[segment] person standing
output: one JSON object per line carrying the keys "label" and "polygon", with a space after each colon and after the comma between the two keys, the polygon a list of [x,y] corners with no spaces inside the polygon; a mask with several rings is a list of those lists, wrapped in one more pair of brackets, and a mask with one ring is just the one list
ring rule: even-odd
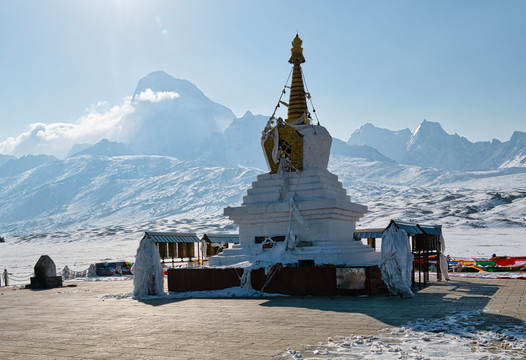
{"label": "person standing", "polygon": [[7,269],[4,269],[3,275],[4,281],[5,286],[8,286],[9,283],[8,278],[8,274]]}

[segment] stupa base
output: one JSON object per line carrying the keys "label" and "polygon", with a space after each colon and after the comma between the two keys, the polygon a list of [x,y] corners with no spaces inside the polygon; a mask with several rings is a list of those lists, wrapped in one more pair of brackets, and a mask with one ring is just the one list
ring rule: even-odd
{"label": "stupa base", "polygon": [[260,267],[267,267],[276,263],[291,264],[296,264],[301,261],[306,260],[313,260],[316,266],[330,265],[358,267],[378,265],[380,261],[380,253],[359,241],[323,241],[319,240],[314,244],[301,247],[299,246],[292,250],[285,250],[286,243],[282,242],[276,243],[269,249],[266,249],[260,244],[249,246],[236,245],[232,248],[226,249],[222,252],[214,256],[210,257],[209,262],[210,266],[219,267],[246,267],[246,264],[260,264]]}
{"label": "stupa base", "polygon": [[314,266],[313,262],[306,260],[301,262],[296,266],[285,266],[281,264],[276,264],[268,268],[258,268],[254,269],[238,267],[218,268],[168,269],[168,290],[178,292],[220,290],[232,287],[239,287],[245,271],[251,271],[249,279],[252,289],[268,293],[277,293],[286,295],[301,296],[309,295],[320,296],[326,296],[345,295],[349,296],[370,295],[386,292],[387,289],[381,277],[380,269],[376,265],[360,267],[338,266]]}

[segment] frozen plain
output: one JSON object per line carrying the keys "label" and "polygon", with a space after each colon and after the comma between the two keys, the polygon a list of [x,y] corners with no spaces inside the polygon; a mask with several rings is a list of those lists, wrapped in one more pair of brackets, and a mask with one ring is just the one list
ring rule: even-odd
{"label": "frozen plain", "polygon": [[[12,241],[14,239],[8,237],[6,243],[1,244],[1,265],[21,281],[12,280],[12,283],[28,282],[34,266],[41,255],[49,255],[54,261],[59,272],[66,265],[72,270],[79,271],[86,270],[92,263],[107,261],[134,261],[137,248],[144,233],[138,229],[127,233],[118,233],[101,236],[97,230],[89,230],[79,231],[69,235],[61,233],[59,238],[57,234],[48,234],[36,239]],[[447,246],[446,253],[454,257],[473,258],[489,256],[493,254],[514,256],[526,254],[526,248],[525,231],[521,229],[447,229],[444,233]]]}

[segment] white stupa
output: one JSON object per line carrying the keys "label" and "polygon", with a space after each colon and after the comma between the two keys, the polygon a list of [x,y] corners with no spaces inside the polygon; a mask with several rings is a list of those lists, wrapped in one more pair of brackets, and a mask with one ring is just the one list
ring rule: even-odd
{"label": "white stupa", "polygon": [[240,244],[210,258],[210,266],[247,266],[254,265],[267,266],[274,263],[296,263],[301,260],[314,260],[315,264],[327,264],[357,266],[378,265],[380,254],[368,246],[354,239],[355,223],[367,212],[368,207],[352,202],[336,176],[327,170],[332,139],[325,127],[312,124],[307,105],[309,94],[305,92],[301,64],[306,61],[303,56],[302,41],[297,34],[293,42],[289,62],[293,64],[289,103],[279,102],[289,108],[287,121],[272,116],[263,132],[262,145],[270,172],[259,176],[243,199],[242,206],[225,208],[224,214],[238,224]]}

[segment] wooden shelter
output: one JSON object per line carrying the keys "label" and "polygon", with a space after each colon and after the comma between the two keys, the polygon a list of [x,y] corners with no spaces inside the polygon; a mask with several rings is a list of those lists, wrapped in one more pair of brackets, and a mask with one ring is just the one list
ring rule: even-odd
{"label": "wooden shelter", "polygon": [[[145,232],[144,236],[152,240],[158,248],[162,262],[164,263],[166,258],[170,258],[173,266],[176,258],[180,258],[180,262],[187,258],[187,261],[194,261],[191,259],[195,258],[196,248],[196,242],[198,248],[200,240],[195,233],[180,233],[158,232]],[[197,257],[199,261],[199,251],[197,251],[198,256]]]}
{"label": "wooden shelter", "polygon": [[204,234],[201,240],[204,243],[206,243],[206,256],[210,257],[218,254],[224,249],[229,247],[229,244],[239,244],[239,234]]}
{"label": "wooden shelter", "polygon": [[354,239],[367,239],[369,245],[374,248],[376,247],[376,239],[383,237],[383,232],[391,226],[395,226],[399,229],[406,231],[411,242],[411,248],[414,259],[412,274],[412,282],[413,286],[418,282],[419,288],[425,287],[429,281],[429,271],[432,265],[436,263],[437,279],[441,281],[442,275],[439,264],[439,258],[441,246],[442,225],[423,225],[395,220],[391,220],[388,226],[384,229],[357,229],[354,234]]}

